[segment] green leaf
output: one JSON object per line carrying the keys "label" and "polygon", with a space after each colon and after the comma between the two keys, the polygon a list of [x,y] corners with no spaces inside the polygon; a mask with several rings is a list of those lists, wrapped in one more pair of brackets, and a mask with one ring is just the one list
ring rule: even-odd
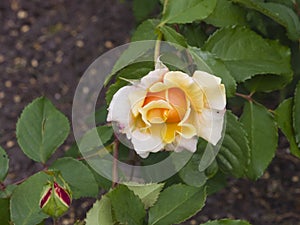
{"label": "green leaf", "polygon": [[155,19],[148,19],[138,26],[132,36],[131,41],[133,42],[147,40],[155,40],[157,39],[156,28],[158,26],[159,22],[159,20]]}
{"label": "green leaf", "polygon": [[61,158],[57,160],[52,164],[51,169],[55,169],[60,171],[62,175],[65,180],[69,185],[71,189],[72,193],[74,199],[77,199],[81,197],[96,197],[98,193],[98,187],[94,177],[92,173],[88,168],[88,167],[81,162],[72,158],[70,158],[64,157],[66,158]]}
{"label": "green leaf", "polygon": [[9,167],[9,159],[7,154],[5,150],[0,146],[0,181],[4,181],[4,180],[6,177]]}
{"label": "green leaf", "polygon": [[207,190],[207,196],[209,196],[220,191],[226,187],[227,183],[227,178],[225,174],[224,174],[219,170],[213,177],[208,180],[206,184]]}
{"label": "green leaf", "polygon": [[195,47],[201,48],[204,44],[207,38],[207,37],[206,33],[202,30],[201,26],[197,23],[193,23],[191,24],[185,24],[185,25],[181,27],[180,26],[182,35],[186,38],[188,45]]}
{"label": "green leaf", "polygon": [[155,8],[159,3],[159,0],[133,0],[133,13],[137,21],[141,21],[147,18],[147,17]]}
{"label": "green leaf", "polygon": [[252,225],[246,221],[239,220],[223,219],[221,220],[219,220],[209,221],[203,224],[200,225]]}
{"label": "green leaf", "polygon": [[300,158],[300,150],[296,143],[295,136],[293,128],[292,109],[293,111],[293,100],[294,99],[291,98],[284,100],[278,107],[275,111],[275,119],[277,122],[278,126],[287,138],[290,144],[290,149],[291,153]]}
{"label": "green leaf", "polygon": [[215,8],[212,14],[207,17],[204,21],[209,24],[211,24],[217,27],[224,27],[234,25],[245,25],[247,24],[246,19],[246,11],[242,8],[234,4],[233,4],[228,0],[218,0]]}
{"label": "green leaf", "polygon": [[295,96],[294,99],[293,116],[293,126],[295,133],[295,137],[297,144],[298,142],[298,147],[300,147],[300,81],[299,81],[296,88],[294,96]]}
{"label": "green leaf", "polygon": [[157,200],[159,196],[160,192],[163,188],[164,187],[164,183],[158,183],[160,184],[154,183],[146,184],[130,183],[126,184],[126,185],[130,190],[134,192],[134,194],[138,196],[140,198],[144,205],[145,210],[146,209],[153,206]]}
{"label": "green leaf", "polygon": [[95,151],[93,150],[101,148],[106,144],[107,144],[112,137],[114,132],[112,127],[110,126],[100,126],[95,128],[94,128],[83,135],[78,144],[78,146],[80,150],[81,153],[86,153],[86,154],[90,151]]}
{"label": "green leaf", "polygon": [[93,205],[92,209],[89,210],[85,219],[86,225],[110,225],[114,224],[113,221],[111,209],[111,204],[110,199],[106,196],[102,196],[101,200],[96,201]]}
{"label": "green leaf", "polygon": [[162,19],[161,21],[161,25],[168,23],[190,23],[196,20],[201,20],[209,16],[213,11],[216,5],[217,1],[218,0],[167,0],[169,1],[165,1]]}
{"label": "green leaf", "polygon": [[112,100],[113,96],[118,90],[124,86],[129,85],[129,83],[123,79],[121,78],[129,79],[127,80],[134,79],[139,79],[146,75],[151,71],[154,69],[154,63],[152,62],[138,62],[140,63],[136,63],[129,65],[117,73],[117,79],[115,83],[111,85],[106,93],[106,101],[108,105]]}
{"label": "green leaf", "polygon": [[240,3],[247,7],[248,8],[253,9],[267,16],[272,19],[279,24],[285,27],[287,30],[288,35],[290,39],[295,41],[299,39],[300,35],[300,23],[299,18],[295,12],[293,10],[286,6],[281,4],[270,2],[264,2],[256,0],[232,0],[233,2]]}
{"label": "green leaf", "polygon": [[149,214],[149,225],[156,225],[177,224],[184,221],[192,216],[202,209],[203,206],[206,199],[206,195],[204,187],[198,188],[189,186],[181,184],[177,184],[169,187],[162,192],[156,204],[150,209]]}
{"label": "green leaf", "polygon": [[200,172],[198,168],[199,166],[200,161],[202,157],[200,154],[194,154],[187,164],[179,171],[179,175],[182,180],[188,185],[196,187],[201,187],[205,184],[207,180],[207,177],[204,170]]}
{"label": "green leaf", "polygon": [[220,168],[224,173],[228,173],[233,175],[238,178],[244,176],[249,163],[250,157],[250,151],[246,133],[242,125],[238,120],[236,116],[229,111],[226,111],[226,126],[225,135],[223,140],[222,145],[217,156],[217,161]]}
{"label": "green leaf", "polygon": [[10,184],[12,185],[7,185],[5,189],[4,190],[0,190],[0,199],[3,198],[10,198],[10,197],[12,194],[14,190],[17,186],[18,185]]}
{"label": "green leaf", "polygon": [[242,82],[250,78],[255,75],[259,74],[264,76],[269,74],[276,75],[276,79],[272,79],[272,82],[267,83],[273,83],[269,88],[264,85],[259,87],[260,82],[255,82],[256,90],[264,90],[264,91],[277,89],[282,87],[288,83],[292,78],[292,71],[290,67],[290,51],[288,48],[281,45],[276,41],[264,39],[253,31],[246,28],[236,26],[238,27],[232,27],[222,28],[216,32],[209,38],[204,47],[207,50],[221,58],[228,69],[237,82]]}
{"label": "green leaf", "polygon": [[11,219],[15,225],[31,225],[40,223],[44,219],[48,217],[48,215],[44,214],[39,206],[39,203],[42,192],[44,186],[47,182],[49,177],[43,172],[39,172],[29,178],[15,189],[12,195],[10,203]]}
{"label": "green leaf", "polygon": [[9,204],[9,199],[0,199],[0,211],[1,225],[10,225],[9,221],[10,221]]}
{"label": "green leaf", "polygon": [[159,29],[162,33],[164,37],[164,40],[180,45],[184,47],[187,47],[187,44],[185,38],[179,33],[171,27],[166,25],[159,27]]}
{"label": "green leaf", "polygon": [[221,60],[214,57],[211,53],[202,51],[201,49],[193,47],[189,47],[188,50],[194,60],[194,62],[196,65],[198,70],[201,70],[215,75],[221,78],[222,79],[222,83],[225,85],[226,89],[226,93],[227,97],[231,97],[234,96],[236,89],[236,83],[230,72],[228,70],[225,65]]}
{"label": "green leaf", "polygon": [[45,97],[41,97],[36,99],[25,108],[22,113],[18,121],[16,129],[17,138],[18,142],[22,149],[25,154],[30,158],[38,162],[45,163],[57,148],[64,142],[67,137],[69,133],[70,128],[68,120],[61,112],[57,110],[53,104]]}
{"label": "green leaf", "polygon": [[264,106],[256,104],[252,102],[247,102],[245,105],[242,116],[241,117],[241,121],[244,125],[245,130],[248,134],[251,158],[247,173],[246,175],[251,179],[255,180],[259,178],[264,172],[273,158],[277,147],[278,139],[278,134],[276,125],[272,116]]}
{"label": "green leaf", "polygon": [[146,216],[146,212],[144,208],[143,204],[139,198],[130,190],[125,186],[123,185],[119,185],[118,187],[109,192],[107,196],[109,197],[113,210],[114,215],[117,221],[123,224],[138,225],[142,225],[143,223],[144,217]]}

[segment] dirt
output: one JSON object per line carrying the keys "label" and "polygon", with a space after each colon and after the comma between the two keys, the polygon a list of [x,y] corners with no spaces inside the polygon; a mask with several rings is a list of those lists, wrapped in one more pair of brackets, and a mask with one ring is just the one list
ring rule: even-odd
{"label": "dirt", "polygon": [[[0,19],[1,23],[0,36],[0,145],[7,150],[10,158],[10,169],[7,183],[12,183],[22,179],[32,174],[42,166],[34,163],[21,152],[17,144],[15,134],[15,125],[23,108],[35,98],[43,95],[47,97],[62,111],[71,119],[71,113],[72,101],[76,86],[85,69],[100,55],[114,47],[128,42],[135,23],[130,6],[130,2],[123,2],[116,0],[72,0],[54,0],[50,1],[34,0],[30,1],[22,0],[1,0],[0,5]],[[225,217],[249,220],[254,225],[300,225],[300,160],[288,154],[286,142],[282,141],[280,149],[271,165],[262,178],[255,182],[244,180],[231,179],[227,188],[208,198],[207,203],[203,210],[197,215],[184,224],[198,224],[209,219],[216,219]],[[75,201],[69,212],[59,223],[64,224],[73,224],[75,219],[84,217],[87,210],[92,205],[93,199],[86,199],[82,201]],[[72,135],[57,153],[59,156],[72,142]]]}

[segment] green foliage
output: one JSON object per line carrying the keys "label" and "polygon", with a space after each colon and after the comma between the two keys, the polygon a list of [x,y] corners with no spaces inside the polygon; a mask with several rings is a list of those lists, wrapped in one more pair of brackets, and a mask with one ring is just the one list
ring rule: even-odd
{"label": "green foliage", "polygon": [[9,199],[0,199],[0,211],[1,225],[10,225],[9,221],[10,221],[9,204]]}
{"label": "green foliage", "polygon": [[131,39],[132,42],[148,40],[155,40],[157,39],[156,28],[159,23],[159,20],[155,19],[150,19],[145,21],[137,27]]}
{"label": "green foliage", "polygon": [[153,206],[157,200],[159,196],[161,190],[163,189],[164,185],[163,183],[157,184],[158,183],[142,184],[128,183],[127,186],[130,190],[134,192],[134,194],[138,196],[141,200],[144,205],[144,208],[147,209]]}
{"label": "green foliage", "polygon": [[230,97],[234,96],[236,89],[236,82],[227,68],[223,62],[223,61],[213,56],[211,53],[203,51],[201,49],[193,47],[189,47],[188,50],[194,60],[195,63],[198,70],[201,70],[215,75],[216,76],[220,77],[222,79],[222,83],[225,85],[226,89],[226,94],[229,98]]}
{"label": "green foliage", "polygon": [[133,13],[137,21],[141,21],[147,18],[147,17],[155,8],[158,5],[159,1],[160,0],[134,0],[133,3]]}
{"label": "green foliage", "polygon": [[161,23],[161,26],[167,23],[190,23],[194,21],[203,19],[209,16],[213,11],[216,6],[217,0],[167,0],[169,1],[165,1]]}
{"label": "green foliage", "polygon": [[0,199],[3,198],[10,198],[14,190],[17,186],[18,185],[10,184],[12,185],[7,185],[4,190],[0,190]]}
{"label": "green foliage", "polygon": [[277,122],[278,126],[287,138],[289,140],[291,153],[298,157],[300,157],[300,150],[296,143],[295,134],[293,127],[293,117],[292,119],[293,113],[292,114],[293,106],[293,100],[294,99],[290,98],[282,102],[278,107],[275,112],[275,118]]}
{"label": "green foliage", "polygon": [[119,186],[111,191],[108,195],[109,199],[110,199],[113,211],[114,216],[117,221],[123,224],[141,225],[143,224],[143,220],[146,214],[142,201],[135,195],[133,191],[129,190],[126,186],[122,185],[119,185]]}
{"label": "green foliage", "polygon": [[81,162],[72,158],[66,158],[61,158],[57,160],[52,164],[51,169],[59,170],[65,180],[69,185],[71,189],[73,197],[76,199],[82,197],[96,197],[98,193],[98,187],[94,177],[92,173],[88,168],[88,167]]}
{"label": "green foliage", "polygon": [[243,177],[246,173],[250,157],[250,150],[247,138],[247,135],[242,125],[238,120],[238,119],[235,115],[228,111],[227,110],[226,117],[226,126],[225,135],[219,152],[217,156],[217,161],[220,168],[223,172],[231,174],[237,177]]}
{"label": "green foliage", "polygon": [[24,109],[19,120],[17,124],[17,140],[23,151],[28,157],[38,162],[45,163],[53,153],[64,141],[67,137],[69,133],[70,128],[68,120],[62,113],[58,111],[50,101],[44,97],[42,97],[35,100]]}
{"label": "green foliage", "polygon": [[114,224],[112,216],[111,206],[111,202],[109,198],[105,195],[101,197],[101,200],[97,200],[93,205],[92,209],[88,212],[85,220],[86,224],[87,225],[110,225]]}
{"label": "green foliage", "polygon": [[199,163],[202,157],[200,154],[194,154],[188,163],[179,171],[179,175],[182,180],[188,185],[196,187],[202,187],[206,182],[208,178],[207,177],[205,173],[205,171],[199,171]]}
{"label": "green foliage", "polygon": [[182,35],[186,38],[188,45],[200,48],[201,47],[203,46],[207,38],[207,35],[198,23],[194,23],[190,24],[185,24],[185,25],[180,27],[181,29]]}
{"label": "green foliage", "polygon": [[165,26],[159,27],[159,29],[162,33],[164,37],[164,41],[165,40],[169,42],[175,43],[181,46],[186,47],[187,47],[187,44],[185,38],[181,35],[175,30],[171,27],[166,25]]}
{"label": "green foliage", "polygon": [[39,203],[42,191],[44,186],[47,183],[49,176],[42,172],[39,172],[26,180],[26,181],[17,187],[14,191],[10,201],[10,205],[11,219],[15,225],[29,225],[36,224],[40,223],[43,219],[47,218],[48,216],[42,212],[40,206],[39,208]]}
{"label": "green foliage", "polygon": [[200,225],[251,225],[251,224],[245,221],[239,220],[223,219],[221,220],[219,220],[209,221],[203,224]]}
{"label": "green foliage", "polygon": [[99,126],[89,131],[83,135],[78,144],[78,148],[79,147],[81,152],[83,153],[87,153],[96,149],[97,148],[101,148],[106,144],[107,144],[112,137],[113,135],[113,128],[110,126]]}
{"label": "green foliage", "polygon": [[290,8],[285,5],[277,3],[269,2],[264,2],[257,0],[231,0],[234,2],[240,3],[248,8],[256,10],[261,13],[269,17],[279,24],[285,27],[287,30],[288,35],[291,40],[298,40],[300,36],[300,25],[299,18],[295,12]]}
{"label": "green foliage", "polygon": [[176,224],[182,222],[196,213],[201,210],[204,205],[206,199],[206,195],[205,188],[198,188],[185,185],[181,184],[177,184],[169,187],[162,192],[158,200],[154,206],[149,210],[149,225],[155,225]]}
{"label": "green foliage", "polygon": [[300,82],[298,82],[295,93],[294,103],[293,112],[293,127],[295,131],[295,137],[297,144],[298,142],[298,147],[300,147]]}
{"label": "green foliage", "polygon": [[252,84],[252,91],[259,90],[267,91],[281,88],[287,84],[292,78],[292,72],[290,66],[290,50],[287,48],[274,41],[266,40],[248,28],[235,26],[237,27],[229,27],[223,28],[214,33],[208,40],[204,46],[205,50],[209,51],[221,58],[230,72],[237,82],[242,82],[250,78],[255,75],[260,74],[268,75],[271,74],[276,75],[272,82],[268,82],[269,78],[262,84],[260,80]]}
{"label": "green foliage", "polygon": [[4,149],[0,146],[0,166],[1,164],[0,169],[0,182],[4,180],[6,177],[9,167],[9,159]]}
{"label": "green foliage", "polygon": [[230,0],[218,0],[215,8],[211,15],[207,17],[204,21],[209,24],[211,24],[217,27],[224,27],[234,25],[246,25],[246,11],[236,5],[231,3]]}
{"label": "green foliage", "polygon": [[244,125],[245,130],[247,133],[249,140],[250,152],[251,156],[250,161],[246,175],[251,179],[255,180],[262,176],[267,167],[273,158],[277,147],[278,137],[277,128],[273,117],[264,106],[251,102],[247,102],[245,105],[242,116],[241,117],[241,121]]}

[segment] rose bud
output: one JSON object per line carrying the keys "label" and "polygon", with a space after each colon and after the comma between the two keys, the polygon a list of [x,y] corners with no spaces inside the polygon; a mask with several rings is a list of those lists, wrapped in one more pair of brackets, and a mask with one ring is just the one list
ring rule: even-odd
{"label": "rose bud", "polygon": [[43,212],[51,216],[52,217],[57,218],[67,211],[71,203],[71,196],[69,188],[64,188],[57,183],[58,182],[54,182],[46,185],[44,188],[40,202],[40,208],[41,206]]}

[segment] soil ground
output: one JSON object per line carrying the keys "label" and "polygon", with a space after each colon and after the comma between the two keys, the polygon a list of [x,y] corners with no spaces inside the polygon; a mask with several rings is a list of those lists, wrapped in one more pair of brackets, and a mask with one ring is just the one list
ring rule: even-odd
{"label": "soil ground", "polygon": [[[79,79],[87,67],[99,56],[109,49],[127,42],[134,27],[134,19],[128,2],[122,3],[117,0],[72,0],[54,0],[50,1],[34,0],[30,1],[22,0],[0,0],[0,145],[7,150],[10,158],[10,166],[9,177],[6,182],[11,183],[30,175],[40,167],[24,156],[16,143],[15,130],[15,125],[23,107],[37,97],[42,95],[46,96],[62,111],[71,119],[72,98]],[[288,146],[282,141],[281,147],[269,168],[262,178],[255,182],[244,180],[230,180],[228,187],[217,194],[208,198],[206,206],[199,214],[185,223],[194,225],[212,219],[227,217],[249,220],[253,225],[300,225],[300,161],[288,153]],[[83,201],[75,201],[70,211],[59,223],[68,225],[74,223],[74,218],[82,218],[92,203],[91,198]],[[71,136],[57,154],[61,154],[73,140]]]}

